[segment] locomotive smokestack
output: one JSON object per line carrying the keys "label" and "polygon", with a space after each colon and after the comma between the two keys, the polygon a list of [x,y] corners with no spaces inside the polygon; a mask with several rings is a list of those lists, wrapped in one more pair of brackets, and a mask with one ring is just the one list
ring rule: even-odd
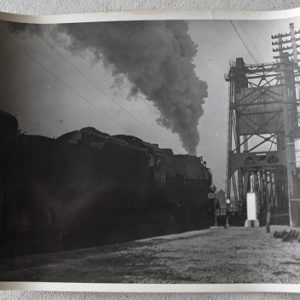
{"label": "locomotive smokestack", "polygon": [[[196,149],[199,142],[198,122],[203,112],[202,106],[207,95],[207,84],[196,76],[193,60],[197,51],[197,47],[190,37],[188,30],[188,23],[184,21],[145,21],[141,22],[88,23],[84,24],[64,24],[53,27],[51,32],[58,41],[61,34],[65,34],[69,37],[66,47],[75,54],[90,50],[94,55],[94,62],[100,60],[112,70],[112,74],[117,77],[123,76],[127,78],[131,85],[130,95],[141,93],[159,110],[160,114],[157,120],[158,124],[169,129],[174,133],[178,134],[183,146],[189,154],[196,155]],[[31,32],[43,32],[47,27],[29,25]]]}

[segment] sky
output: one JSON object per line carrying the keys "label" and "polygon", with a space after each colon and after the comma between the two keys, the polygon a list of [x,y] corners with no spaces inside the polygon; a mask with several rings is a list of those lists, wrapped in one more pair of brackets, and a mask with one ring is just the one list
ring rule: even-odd
{"label": "sky", "polygon": [[[49,36],[26,35],[22,32],[10,33],[3,22],[0,29],[0,108],[17,116],[21,128],[25,133],[57,137],[67,132],[89,126],[110,134],[127,134],[137,136],[146,141],[159,144],[161,148],[171,148],[174,153],[186,153],[177,134],[159,125],[156,121],[160,114],[157,108],[141,93],[129,98],[131,87],[125,76],[121,78],[113,76],[112,70],[99,60],[95,61],[91,53],[87,51],[77,54],[64,47],[62,42],[54,40]],[[219,189],[224,189],[226,170],[226,150],[228,106],[228,85],[223,78],[229,69],[229,62],[242,56],[247,64],[273,62],[271,34],[288,32],[290,22],[295,22],[296,29],[300,29],[300,18],[292,20],[266,21],[189,21],[189,35],[197,46],[197,53],[193,60],[197,76],[208,84],[208,95],[203,106],[204,113],[199,122],[200,143],[197,149],[197,156],[203,156],[213,173],[214,182]]]}

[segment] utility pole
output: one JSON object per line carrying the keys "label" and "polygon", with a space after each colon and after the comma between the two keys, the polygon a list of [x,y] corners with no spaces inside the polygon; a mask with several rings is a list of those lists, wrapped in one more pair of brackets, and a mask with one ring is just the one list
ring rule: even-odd
{"label": "utility pole", "polygon": [[273,52],[278,52],[278,55],[273,57],[278,60],[279,66],[280,81],[282,94],[283,117],[284,131],[285,156],[286,160],[288,196],[289,218],[290,226],[299,225],[297,219],[297,213],[293,215],[293,211],[297,209],[300,203],[299,195],[297,186],[298,182],[296,164],[295,140],[296,140],[298,133],[298,108],[297,99],[296,86],[296,78],[298,74],[298,53],[297,48],[300,47],[296,42],[300,40],[297,36],[300,32],[300,31],[295,31],[293,22],[289,28],[291,32],[272,36],[273,41],[271,45],[276,45],[279,47],[273,49]]}
{"label": "utility pole", "polygon": [[[275,224],[284,222],[293,226],[300,226],[300,155],[298,164],[296,154],[300,154],[300,132],[299,124],[300,106],[300,80],[299,55],[298,50],[300,46],[300,30],[296,30],[291,22],[288,33],[282,33],[272,36],[272,45],[277,47],[272,50],[276,53],[276,61],[272,63],[246,64],[242,58],[237,58],[235,62],[231,63],[229,72],[225,75],[225,79],[229,84],[229,103],[228,128],[226,195],[229,200],[233,195],[235,200],[240,202],[240,213],[245,212],[245,201],[250,185],[250,173],[255,177],[255,193],[260,207],[267,207],[267,215],[262,208],[260,217],[264,223],[264,216],[270,223],[270,214],[272,206],[272,219]],[[267,191],[272,186],[273,191],[267,195],[261,191]]]}

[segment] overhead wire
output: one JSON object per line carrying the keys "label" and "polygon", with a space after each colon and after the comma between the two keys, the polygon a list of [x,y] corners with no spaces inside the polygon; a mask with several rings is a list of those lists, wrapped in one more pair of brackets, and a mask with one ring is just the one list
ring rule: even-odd
{"label": "overhead wire", "polygon": [[39,67],[58,81],[65,87],[70,90],[81,99],[99,112],[111,121],[115,123],[122,129],[128,132],[128,129],[124,127],[124,126],[114,119],[109,115],[102,110],[99,109],[95,104],[91,102],[84,96],[78,93],[75,89],[60,78],[55,74],[48,69],[42,64],[37,60],[36,61],[35,57],[30,54],[25,50],[17,43],[10,37],[1,30],[0,29],[0,33],[8,40],[18,49],[22,52],[30,59],[36,63]]}
{"label": "overhead wire", "polygon": [[246,43],[242,37],[240,33],[232,20],[229,21],[232,26],[233,29],[243,45],[249,54],[253,61],[257,64],[258,64],[258,62],[254,56],[251,51],[248,47]]}
{"label": "overhead wire", "polygon": [[38,38],[42,41],[51,49],[58,55],[70,66],[76,71],[98,90],[98,91],[104,95],[115,104],[118,106],[127,114],[144,128],[153,136],[157,138],[167,145],[172,148],[170,144],[166,142],[166,140],[157,135],[154,131],[149,128],[140,120],[134,115],[130,112],[122,105],[118,102],[108,93],[92,80],[85,75],[81,70],[62,54],[52,45],[46,40],[40,36]]}

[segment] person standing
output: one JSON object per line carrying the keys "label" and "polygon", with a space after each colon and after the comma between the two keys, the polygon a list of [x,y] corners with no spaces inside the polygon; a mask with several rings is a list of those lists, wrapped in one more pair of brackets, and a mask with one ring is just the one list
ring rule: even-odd
{"label": "person standing", "polygon": [[214,210],[215,222],[214,226],[217,227],[218,225],[218,215],[220,208],[220,203],[218,198],[216,196],[214,199]]}

